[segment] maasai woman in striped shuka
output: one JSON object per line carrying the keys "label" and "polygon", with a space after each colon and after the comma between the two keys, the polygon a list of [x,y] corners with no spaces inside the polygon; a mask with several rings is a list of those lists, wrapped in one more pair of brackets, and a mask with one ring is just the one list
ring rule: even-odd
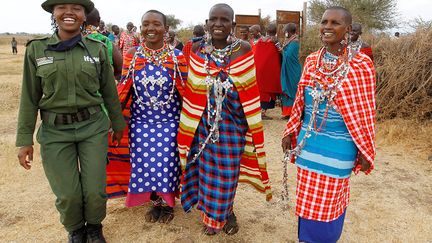
{"label": "maasai woman in striped shuka", "polygon": [[204,41],[195,43],[192,48],[189,70],[180,122],[178,140],[181,163],[184,170],[181,199],[184,210],[188,213],[195,204],[201,212],[205,233],[210,235],[218,233],[222,228],[226,234],[234,234],[239,230],[233,210],[234,199],[238,182],[245,181],[250,183],[267,195],[268,200],[271,196],[265,160],[263,128],[261,122],[259,93],[255,78],[255,72],[253,56],[250,45],[246,42],[229,37],[233,24],[234,13],[231,7],[225,4],[217,4],[211,8],[207,25],[211,36]]}
{"label": "maasai woman in striped shuka", "polygon": [[290,119],[287,124],[282,142],[283,150],[287,151],[286,160],[296,161],[297,169],[296,214],[299,218],[298,231],[299,242],[336,242],[341,236],[346,210],[349,200],[349,182],[352,170],[356,173],[361,170],[369,174],[373,168],[375,153],[375,71],[371,59],[362,53],[355,52],[345,39],[349,34],[351,27],[351,15],[346,9],[339,7],[331,7],[324,12],[321,22],[320,31],[325,47],[307,57]]}

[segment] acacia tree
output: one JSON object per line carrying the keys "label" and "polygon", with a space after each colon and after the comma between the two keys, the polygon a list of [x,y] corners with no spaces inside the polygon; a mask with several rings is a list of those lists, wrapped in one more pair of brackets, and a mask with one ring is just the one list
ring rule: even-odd
{"label": "acacia tree", "polygon": [[325,9],[330,6],[341,6],[347,8],[352,14],[354,22],[362,23],[363,28],[373,30],[385,30],[396,26],[396,18],[398,15],[396,5],[396,0],[311,0],[309,3],[309,20],[313,23],[319,23]]}
{"label": "acacia tree", "polygon": [[171,27],[169,28],[176,29],[177,29],[178,25],[180,25],[181,21],[180,19],[175,18],[175,15],[171,14],[167,15],[166,14],[167,21],[167,25]]}

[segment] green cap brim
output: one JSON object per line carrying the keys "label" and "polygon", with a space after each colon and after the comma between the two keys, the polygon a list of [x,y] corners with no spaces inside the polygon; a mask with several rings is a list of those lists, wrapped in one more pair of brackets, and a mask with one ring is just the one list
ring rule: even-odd
{"label": "green cap brim", "polygon": [[88,0],[47,0],[41,4],[41,7],[46,11],[50,13],[52,13],[55,5],[64,4],[77,4],[81,5],[85,8],[85,12],[88,13],[90,13],[94,8],[94,4],[92,1]]}

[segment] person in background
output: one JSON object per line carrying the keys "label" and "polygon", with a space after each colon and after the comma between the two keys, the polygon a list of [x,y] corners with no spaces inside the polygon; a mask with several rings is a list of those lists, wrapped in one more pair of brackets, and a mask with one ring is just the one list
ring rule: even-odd
{"label": "person in background", "polygon": [[373,62],[373,55],[372,48],[365,42],[361,40],[362,29],[362,25],[358,23],[353,23],[352,25],[352,29],[350,34],[351,38],[351,44],[355,50],[357,52],[361,52],[365,54],[370,57]]}
{"label": "person in background", "polygon": [[249,34],[250,34],[249,31],[249,27],[245,25],[243,25],[238,27],[239,29],[239,38],[244,41],[249,42],[250,39]]}
{"label": "person in background", "polygon": [[16,37],[12,37],[11,43],[12,51],[13,54],[16,55],[18,51],[17,50],[17,46],[18,44],[15,38]]}
{"label": "person in background", "polygon": [[193,38],[187,42],[184,46],[182,51],[185,57],[188,64],[189,64],[189,58],[191,50],[193,43],[200,41],[204,38],[205,32],[204,27],[201,25],[195,25],[193,31]]}
{"label": "person in background", "polygon": [[259,38],[255,45],[254,57],[256,69],[256,77],[260,94],[262,119],[269,120],[273,118],[267,115],[267,110],[274,108],[277,97],[282,93],[280,76],[281,64],[281,46],[276,36],[277,28],[275,23],[270,23],[266,30],[267,36]]}
{"label": "person in background", "polygon": [[190,59],[189,72],[184,94],[178,137],[178,147],[183,171],[181,200],[183,208],[186,212],[190,212],[195,205],[201,212],[202,221],[204,225],[203,232],[208,235],[218,234],[222,230],[229,235],[237,233],[239,228],[233,206],[237,187],[239,181],[251,183],[258,190],[266,194],[266,199],[271,200],[271,191],[266,166],[266,155],[264,149],[264,137],[259,104],[259,93],[255,78],[255,71],[253,55],[250,45],[246,42],[233,37],[231,32],[234,26],[234,11],[228,4],[216,4],[210,9],[207,24],[210,37],[204,40],[193,44]]}
{"label": "person in background", "polygon": [[[28,170],[33,166],[33,135],[39,111],[42,122],[37,133],[36,139],[40,144],[40,150],[43,168],[51,188],[56,197],[56,207],[60,214],[60,221],[68,232],[68,242],[84,242],[97,243],[106,242],[102,230],[102,222],[106,215],[106,172],[108,141],[108,132],[111,126],[113,131],[112,138],[119,143],[126,125],[122,115],[113,73],[106,46],[99,41],[80,34],[87,14],[93,10],[94,4],[89,0],[48,0],[42,3],[42,8],[52,14],[52,22],[55,32],[51,37],[32,40],[28,43],[24,60],[22,90],[18,118],[16,144],[19,148],[18,157],[21,166]],[[106,104],[107,114],[100,109],[102,104]]]}
{"label": "person in background", "polygon": [[105,22],[102,20],[100,20],[98,27],[98,29],[99,33],[100,33],[105,36],[108,37],[110,41],[114,41],[114,35],[110,32],[108,30],[105,25]]}
{"label": "person in background", "polygon": [[335,6],[326,9],[322,16],[319,28],[321,40],[324,44],[318,51],[309,55],[306,59],[296,95],[290,118],[283,133],[282,148],[285,153],[284,163],[295,162],[297,169],[296,212],[298,219],[298,238],[300,242],[332,243],[337,242],[341,236],[350,195],[350,179],[352,172],[356,173],[362,171],[368,174],[374,169],[375,147],[375,91],[376,83],[374,66],[372,60],[366,55],[362,53],[355,54],[348,41],[351,30],[352,18],[351,13],[343,7]]}
{"label": "person in background", "polygon": [[114,39],[113,44],[119,48],[120,33],[120,29],[118,25],[112,25],[111,27],[112,33],[114,37]]}
{"label": "person in background", "polygon": [[168,38],[167,40],[170,45],[179,50],[182,50],[183,48],[183,44],[180,40],[176,38],[176,32],[173,30],[169,30],[168,34]]}
{"label": "person in background", "polygon": [[253,52],[255,52],[255,46],[256,44],[262,36],[261,32],[261,28],[260,25],[252,25],[249,30],[251,37],[252,37],[249,42],[252,47]]}
{"label": "person in background", "polygon": [[126,31],[123,31],[120,36],[119,43],[119,47],[122,52],[122,56],[124,57],[128,50],[133,47],[138,46],[139,42],[139,40],[138,36],[134,30],[135,27],[132,22],[128,22],[126,27]]}
{"label": "person in background", "polygon": [[281,81],[282,93],[281,97],[282,119],[288,119],[291,114],[291,112],[297,90],[299,80],[300,80],[302,70],[299,61],[299,40],[297,34],[297,27],[295,23],[288,23],[284,28],[284,32],[285,40],[283,46],[283,54],[281,70]]}
{"label": "person in background", "polygon": [[110,58],[110,62],[113,67],[115,77],[119,78],[121,74],[122,66],[122,56],[120,52],[117,47],[112,43],[110,39],[98,31],[98,26],[100,26],[100,15],[98,10],[95,7],[91,12],[86,15],[86,24],[83,34],[97,40],[99,40],[105,44],[107,48],[109,57]]}

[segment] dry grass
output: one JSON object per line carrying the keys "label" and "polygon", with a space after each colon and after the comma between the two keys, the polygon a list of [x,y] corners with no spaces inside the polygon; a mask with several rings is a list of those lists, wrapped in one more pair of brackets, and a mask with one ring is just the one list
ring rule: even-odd
{"label": "dry grass", "polygon": [[377,73],[378,77],[377,90],[377,105],[380,111],[378,115],[378,119],[390,119],[395,117],[424,120],[432,118],[432,43],[430,40],[432,37],[432,29],[427,30],[419,30],[414,34],[402,37],[396,40],[392,40],[384,38],[378,41],[374,49],[374,54]]}
{"label": "dry grass", "polygon": [[[352,178],[351,203],[348,209],[343,234],[340,242],[432,242],[432,236],[432,164],[427,157],[432,153],[431,149],[432,123],[417,123],[398,119],[380,123],[377,128],[377,136],[378,152],[376,160],[376,170],[369,176],[359,175]],[[288,211],[281,211],[285,204],[279,203],[279,196],[282,191],[282,168],[280,146],[280,137],[286,121],[276,119],[265,122],[266,148],[268,156],[268,169],[275,196],[272,202],[265,202],[264,196],[245,185],[239,185],[235,206],[240,226],[240,232],[233,236],[220,235],[212,237],[204,236],[201,232],[201,225],[198,213],[184,214],[178,204],[175,209],[175,218],[170,225],[152,224],[144,222],[144,215],[148,207],[124,208],[124,199],[110,200],[108,204],[108,215],[104,222],[106,239],[111,242],[296,242],[297,222],[294,214],[295,166],[289,166],[289,187],[291,195]],[[9,45],[0,45],[0,87],[2,88],[0,114],[0,143],[2,150],[0,154],[0,242],[57,242],[66,240],[66,234],[58,220],[58,214],[54,206],[54,198],[44,174],[37,145],[33,168],[29,172],[19,167],[16,157],[17,150],[14,146],[17,108],[22,67],[22,50],[18,56],[12,56],[9,51]],[[268,114],[275,118],[279,117],[279,110],[273,110]]]}

